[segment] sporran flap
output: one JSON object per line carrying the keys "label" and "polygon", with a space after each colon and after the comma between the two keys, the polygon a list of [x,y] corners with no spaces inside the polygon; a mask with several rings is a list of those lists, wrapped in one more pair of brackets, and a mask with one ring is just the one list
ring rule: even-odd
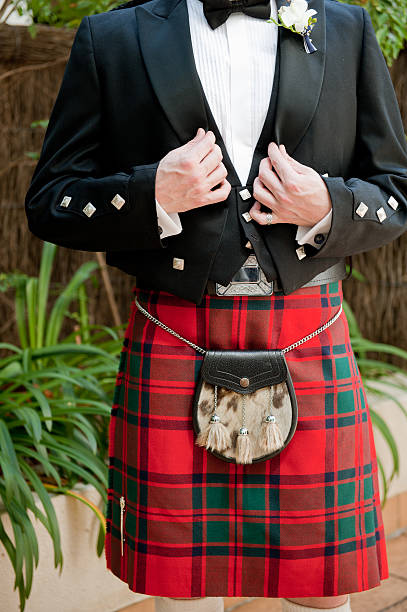
{"label": "sporran flap", "polygon": [[208,350],[205,355],[201,374],[204,380],[211,384],[221,386],[239,393],[248,394],[267,385],[274,385],[284,381],[287,376],[287,367],[284,355],[280,350],[260,351],[252,350],[242,351]]}

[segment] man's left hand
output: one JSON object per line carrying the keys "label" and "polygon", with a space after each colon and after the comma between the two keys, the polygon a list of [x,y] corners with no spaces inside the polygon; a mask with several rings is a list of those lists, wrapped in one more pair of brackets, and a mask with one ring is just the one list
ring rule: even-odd
{"label": "man's left hand", "polygon": [[300,163],[289,156],[284,146],[271,142],[268,148],[268,157],[261,160],[259,168],[259,174],[253,182],[253,196],[256,200],[249,212],[252,218],[261,225],[267,225],[267,212],[261,211],[261,204],[272,211],[272,224],[285,223],[311,227],[321,220],[333,208],[328,190],[320,174],[310,167]]}

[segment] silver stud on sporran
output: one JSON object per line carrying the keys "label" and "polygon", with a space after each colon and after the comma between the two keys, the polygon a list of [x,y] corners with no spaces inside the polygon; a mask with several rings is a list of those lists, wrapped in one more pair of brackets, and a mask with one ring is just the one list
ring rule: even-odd
{"label": "silver stud on sporran", "polygon": [[276,421],[276,419],[274,415],[267,415],[265,418],[265,422],[268,423],[275,423]]}

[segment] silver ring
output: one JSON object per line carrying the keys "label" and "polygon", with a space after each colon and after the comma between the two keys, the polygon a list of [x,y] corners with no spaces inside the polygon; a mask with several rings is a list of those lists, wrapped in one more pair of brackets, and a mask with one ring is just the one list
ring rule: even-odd
{"label": "silver ring", "polygon": [[272,217],[273,219],[272,213],[267,213],[266,216],[266,225],[271,225],[272,223]]}

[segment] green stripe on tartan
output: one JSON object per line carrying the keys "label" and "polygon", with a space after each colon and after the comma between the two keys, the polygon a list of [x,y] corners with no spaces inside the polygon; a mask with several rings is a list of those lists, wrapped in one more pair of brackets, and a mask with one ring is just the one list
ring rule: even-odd
{"label": "green stripe on tartan", "polygon": [[[237,553],[239,557],[264,558],[293,558],[294,551],[275,548],[266,549],[264,546],[254,547],[256,546],[238,546]],[[316,546],[310,549],[309,558],[312,558],[316,556],[327,557],[338,554],[342,554],[355,551],[361,547],[354,540],[333,545],[329,543],[323,546]],[[227,558],[231,556],[230,546],[222,544],[217,545],[209,542],[206,544],[205,551],[207,556],[219,556]],[[376,546],[377,539],[375,535],[365,537],[363,541],[363,547],[368,548]],[[148,547],[145,542],[139,542],[137,548],[138,552],[142,553],[146,553]],[[201,546],[189,546],[190,552],[189,557],[201,552]],[[127,535],[127,544],[133,552],[135,547],[134,537]],[[120,538],[120,531],[113,526],[112,533],[114,537]],[[303,549],[301,557],[307,559],[307,549]],[[169,557],[166,553],[162,557]],[[163,551],[167,549],[163,546]],[[155,552],[159,556],[159,551]]]}
{"label": "green stripe on tartan", "polygon": [[[244,486],[262,485],[269,484],[274,484],[278,485],[283,478],[278,475],[253,475],[245,474]],[[120,458],[116,457],[111,457],[111,464],[117,474],[125,468],[129,477],[136,479],[141,477],[145,478],[149,474],[141,472],[139,469],[129,465],[125,466]],[[332,482],[337,477],[337,481],[348,480],[356,477],[356,468],[348,468],[333,472],[327,472],[324,474],[326,483]],[[221,474],[215,474],[209,473],[205,480],[209,484],[229,484],[229,477]],[[372,474],[372,465],[369,463],[363,466],[363,474],[368,476]],[[270,509],[280,509],[274,500],[269,500]],[[221,507],[230,507],[227,505],[223,505],[217,506],[216,503],[210,506],[211,508]],[[213,499],[222,499],[222,494],[217,494]],[[221,487],[217,488],[212,488],[211,491],[220,491]],[[276,490],[271,488],[270,495],[273,495]],[[173,482],[168,482],[168,486],[172,486]]]}

